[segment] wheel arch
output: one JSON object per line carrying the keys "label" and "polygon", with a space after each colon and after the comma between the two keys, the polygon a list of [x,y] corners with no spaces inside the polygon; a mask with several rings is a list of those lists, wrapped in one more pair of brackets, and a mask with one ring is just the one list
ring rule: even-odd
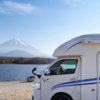
{"label": "wheel arch", "polygon": [[59,92],[59,93],[54,94],[51,99],[52,100],[53,97],[60,94],[64,94],[68,96],[70,98],[72,99],[70,100],[74,100],[73,99],[69,94],[63,92]]}

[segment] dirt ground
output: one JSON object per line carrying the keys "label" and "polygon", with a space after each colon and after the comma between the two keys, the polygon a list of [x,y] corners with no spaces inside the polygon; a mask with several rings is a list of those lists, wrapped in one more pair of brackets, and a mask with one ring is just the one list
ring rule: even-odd
{"label": "dirt ground", "polygon": [[0,82],[0,100],[31,100],[32,89],[33,83],[33,82],[19,81],[11,81],[7,82]]}

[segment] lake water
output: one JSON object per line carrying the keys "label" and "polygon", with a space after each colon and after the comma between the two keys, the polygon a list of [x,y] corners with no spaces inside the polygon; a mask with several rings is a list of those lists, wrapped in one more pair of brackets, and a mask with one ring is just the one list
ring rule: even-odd
{"label": "lake water", "polygon": [[7,81],[22,80],[26,80],[27,78],[27,76],[33,76],[32,71],[33,68],[35,67],[38,69],[34,72],[37,73],[38,73],[43,70],[49,65],[47,64],[0,64],[0,81]]}

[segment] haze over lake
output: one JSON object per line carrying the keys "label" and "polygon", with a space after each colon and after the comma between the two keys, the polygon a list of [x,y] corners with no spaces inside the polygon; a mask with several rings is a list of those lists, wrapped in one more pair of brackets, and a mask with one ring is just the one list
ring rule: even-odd
{"label": "haze over lake", "polygon": [[27,76],[34,76],[32,73],[32,69],[35,67],[38,69],[34,72],[37,73],[38,73],[43,70],[49,65],[47,64],[0,64],[0,81],[7,81],[22,80],[26,80],[27,78]]}

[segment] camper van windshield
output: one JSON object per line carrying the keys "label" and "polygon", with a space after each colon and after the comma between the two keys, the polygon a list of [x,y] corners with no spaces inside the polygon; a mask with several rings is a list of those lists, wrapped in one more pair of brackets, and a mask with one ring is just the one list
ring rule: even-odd
{"label": "camper van windshield", "polygon": [[76,59],[68,59],[64,60],[61,60],[59,61],[50,68],[51,72],[51,75],[64,74],[70,74],[75,73],[76,68],[78,60]]}

